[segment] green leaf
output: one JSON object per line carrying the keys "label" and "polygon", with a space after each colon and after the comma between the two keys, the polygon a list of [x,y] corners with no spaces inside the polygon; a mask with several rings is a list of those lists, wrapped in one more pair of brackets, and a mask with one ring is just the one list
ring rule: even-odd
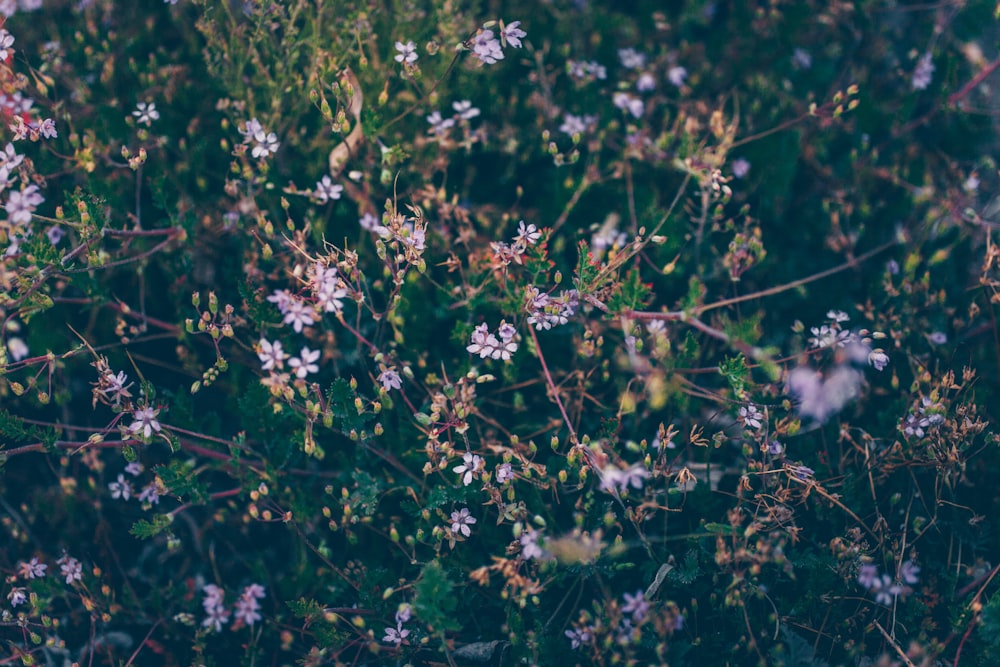
{"label": "green leaf", "polygon": [[170,526],[173,521],[171,515],[163,514],[158,514],[154,516],[152,521],[138,520],[129,531],[132,535],[141,539],[147,539],[159,534]]}
{"label": "green leaf", "polygon": [[414,606],[417,616],[439,633],[458,630],[462,625],[455,620],[455,611],[457,603],[454,593],[455,586],[437,560],[434,560],[425,565],[418,580],[414,586],[415,593]]}

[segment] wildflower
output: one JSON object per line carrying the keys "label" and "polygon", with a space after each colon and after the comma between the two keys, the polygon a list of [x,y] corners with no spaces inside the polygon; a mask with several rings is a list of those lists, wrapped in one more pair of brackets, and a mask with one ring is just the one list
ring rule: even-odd
{"label": "wildflower", "polygon": [[453,471],[461,476],[463,481],[464,486],[470,485],[474,477],[478,476],[479,472],[483,466],[484,462],[481,457],[470,452],[466,452],[463,456],[463,464],[454,468]]}
{"label": "wildflower", "polygon": [[607,75],[605,67],[596,61],[590,61],[586,62],[569,60],[567,63],[567,72],[572,78],[579,79],[590,79],[605,80]]}
{"label": "wildflower", "polygon": [[768,444],[767,449],[768,453],[772,456],[781,456],[784,451],[784,447],[779,441],[775,440],[771,440]]}
{"label": "wildflower", "polygon": [[631,69],[640,69],[646,65],[646,55],[631,48],[618,49],[619,60],[624,68]]}
{"label": "wildflower", "polygon": [[255,144],[251,151],[251,155],[257,159],[265,159],[276,152],[280,145],[274,132],[267,133],[262,129],[257,129],[252,136]]}
{"label": "wildflower", "polygon": [[518,346],[513,339],[516,334],[516,329],[502,320],[498,332],[500,339],[495,335],[489,332],[488,326],[484,323],[476,327],[472,335],[471,342],[466,349],[473,354],[477,354],[483,359],[488,358],[510,360],[512,354],[517,350]]}
{"label": "wildflower", "polygon": [[850,316],[843,311],[839,310],[829,310],[826,315],[830,320],[839,324],[850,320]]}
{"label": "wildflower", "polygon": [[348,292],[339,276],[335,266],[327,267],[318,261],[312,267],[312,273],[310,281],[317,304],[321,306],[325,312],[334,312],[339,313],[343,308],[342,300],[347,296]]}
{"label": "wildflower", "polygon": [[630,486],[638,490],[642,488],[644,479],[648,478],[649,474],[648,470],[640,464],[635,464],[624,470],[620,469],[614,466],[609,466],[600,471],[600,476],[601,480],[600,487],[602,491],[611,492],[626,492]]}
{"label": "wildflower", "polygon": [[56,225],[51,227],[50,227],[46,233],[46,235],[51,245],[57,246],[64,236],[64,232],[60,226]]}
{"label": "wildflower", "polygon": [[495,476],[497,484],[503,484],[513,479],[514,475],[511,463],[501,463],[496,469]]}
{"label": "wildflower", "polygon": [[64,554],[57,562],[60,566],[61,574],[65,579],[65,583],[68,585],[75,581],[82,581],[82,564],[76,559]]}
{"label": "wildflower", "polygon": [[577,290],[564,290],[556,297],[540,292],[535,287],[529,287],[526,291],[527,298],[526,309],[529,315],[527,319],[528,323],[534,325],[537,330],[548,330],[555,326],[566,324],[574,314],[579,304],[579,298]]}
{"label": "wildflower", "polygon": [[294,369],[296,377],[303,379],[309,374],[318,372],[319,368],[315,362],[320,358],[320,350],[313,351],[304,346],[300,352],[299,357],[294,357],[289,360],[289,366]]}
{"label": "wildflower", "polygon": [[521,21],[514,21],[506,25],[501,21],[500,37],[504,44],[509,45],[515,48],[522,48],[521,38],[526,37],[526,33],[519,28]]}
{"label": "wildflower", "polygon": [[873,366],[876,370],[881,371],[887,366],[890,360],[888,355],[881,349],[873,349],[868,355],[868,363]]}
{"label": "wildflower", "polygon": [[43,578],[47,569],[47,565],[40,562],[37,557],[33,557],[30,561],[26,562],[23,561],[18,564],[18,574],[25,579]]}
{"label": "wildflower", "polygon": [[132,116],[137,117],[137,122],[146,125],[147,127],[151,125],[152,121],[160,119],[160,115],[156,108],[155,103],[138,102],[136,110],[132,111]]}
{"label": "wildflower", "polygon": [[117,481],[114,481],[108,484],[108,487],[111,492],[112,498],[116,499],[129,500],[133,493],[133,488],[131,482],[125,479],[124,474],[118,474]]}
{"label": "wildflower", "polygon": [[29,356],[29,349],[26,343],[19,337],[10,337],[7,342],[7,347],[11,358],[15,361],[19,361]]}
{"label": "wildflower", "polygon": [[563,122],[559,128],[560,131],[570,136],[582,134],[586,132],[593,127],[597,120],[596,115],[589,115],[579,116],[569,113],[565,113]]}
{"label": "wildflower", "polygon": [[401,389],[401,378],[394,368],[389,367],[383,370],[377,378],[378,382],[382,385],[386,392],[394,389]]}
{"label": "wildflower", "polygon": [[263,131],[263,127],[257,118],[254,117],[244,123],[243,129],[238,129],[239,133],[243,136],[243,143],[246,144],[252,141],[257,133]]}
{"label": "wildflower", "polygon": [[201,625],[206,628],[210,627],[214,628],[216,632],[220,632],[224,624],[228,623],[229,617],[229,612],[225,610],[223,602],[224,598],[224,591],[219,587],[214,584],[208,584],[203,587],[204,597],[202,603],[206,616]]}
{"label": "wildflower", "polygon": [[102,395],[106,399],[111,401],[113,405],[119,406],[123,398],[131,398],[131,394],[128,390],[131,385],[128,381],[127,374],[121,371],[116,374],[109,369],[100,375],[95,392]]}
{"label": "wildflower", "polygon": [[615,92],[612,97],[613,104],[618,108],[629,113],[635,118],[641,118],[644,112],[644,106],[642,100],[638,98],[623,92]]}
{"label": "wildflower", "polygon": [[981,182],[977,174],[973,173],[963,182],[962,186],[964,190],[968,193],[973,193],[979,190]]}
{"label": "wildflower", "polygon": [[416,52],[416,47],[413,41],[409,41],[405,44],[399,41],[396,41],[394,47],[398,53],[394,58],[396,62],[409,64],[413,64],[418,59],[418,55]]}
{"label": "wildflower", "polygon": [[155,480],[146,485],[139,494],[138,499],[141,503],[148,504],[158,504],[160,497],[160,486]]}
{"label": "wildflower", "polygon": [[571,630],[565,630],[565,636],[570,639],[572,649],[578,649],[580,646],[589,642],[591,638],[589,632],[583,629],[573,629]]}
{"label": "wildflower", "polygon": [[764,416],[754,404],[749,404],[740,408],[739,413],[739,421],[749,428],[752,428],[758,431],[762,426],[762,420]]}
{"label": "wildflower", "polygon": [[138,476],[142,472],[144,468],[142,464],[138,461],[134,461],[129,463],[125,467],[125,472],[133,476]]}
{"label": "wildflower", "polygon": [[341,194],[344,189],[342,185],[334,184],[329,175],[324,175],[322,179],[317,183],[313,192],[313,196],[319,203],[324,204],[331,200],[336,200],[341,198]]}
{"label": "wildflower", "polygon": [[801,480],[807,480],[813,477],[815,472],[814,470],[808,467],[803,465],[792,467],[791,471],[793,476]]}
{"label": "wildflower", "polygon": [[649,604],[644,597],[644,593],[640,590],[633,595],[626,593],[623,595],[625,603],[622,607],[623,612],[632,615],[633,622],[639,622],[648,614],[649,608]]}
{"label": "wildflower", "polygon": [[942,345],[946,343],[948,339],[947,335],[943,332],[939,331],[935,331],[928,335],[927,338],[929,342],[935,345]]}
{"label": "wildflower", "polygon": [[286,324],[291,324],[293,329],[297,333],[301,333],[304,326],[312,326],[317,319],[316,315],[312,308],[302,301],[293,297],[289,301],[284,314],[283,322]]}
{"label": "wildflower", "polygon": [[55,121],[51,118],[47,118],[42,121],[38,127],[38,131],[42,137],[49,139],[58,137],[58,133],[55,126]]}
{"label": "wildflower", "polygon": [[810,330],[813,335],[809,340],[810,346],[814,349],[820,349],[830,347],[843,347],[853,339],[853,334],[849,331],[840,329],[838,326],[823,325],[819,327],[811,327]]}
{"label": "wildflower", "polygon": [[924,90],[929,86],[932,80],[935,69],[932,60],[932,53],[926,52],[920,58],[913,73],[911,83],[913,90]]}
{"label": "wildflower", "polygon": [[907,560],[900,565],[899,576],[906,584],[918,584],[918,575],[921,569],[911,561]]}
{"label": "wildflower", "polygon": [[528,245],[533,245],[539,241],[541,237],[541,233],[534,224],[528,224],[527,227],[522,219],[519,223],[518,232],[514,239],[515,243],[520,243]]}
{"label": "wildflower", "polygon": [[806,50],[799,47],[794,49],[792,56],[792,63],[795,68],[804,70],[806,69],[810,69],[812,64],[812,55]]}
{"label": "wildflower", "polygon": [[492,30],[481,30],[473,40],[473,51],[483,64],[494,64],[504,58],[502,47],[500,40],[496,39]]}
{"label": "wildflower", "polygon": [[546,559],[550,556],[538,543],[540,536],[539,530],[533,529],[529,529],[521,534],[519,541],[521,548],[521,557],[525,560],[535,559],[539,560]]}
{"label": "wildflower", "polygon": [[150,438],[153,432],[158,432],[162,429],[156,418],[160,411],[159,408],[155,410],[147,406],[133,410],[133,418],[136,420],[128,427],[128,431],[134,434],[141,432],[146,439]]}
{"label": "wildflower", "polygon": [[6,29],[0,29],[0,60],[6,61],[11,54],[12,50],[11,48],[15,40],[14,36],[9,33]]}
{"label": "wildflower", "polygon": [[246,587],[234,606],[234,616],[237,621],[241,621],[250,627],[263,618],[259,612],[260,606],[258,600],[264,597],[264,587],[258,584],[252,584]]}
{"label": "wildflower", "polygon": [[6,147],[0,154],[0,166],[5,167],[8,171],[12,171],[18,167],[23,161],[23,155],[16,154],[16,149],[12,143],[7,143]]}
{"label": "wildflower", "polygon": [[272,343],[262,338],[258,344],[258,357],[262,363],[262,370],[282,369],[284,366],[284,361],[289,355],[283,351],[282,344],[279,340]]}
{"label": "wildflower", "polygon": [[667,75],[668,81],[673,85],[678,88],[682,87],[685,83],[688,73],[685,67],[681,66],[674,66],[669,69]]}
{"label": "wildflower", "polygon": [[857,580],[864,588],[869,590],[879,582],[878,571],[877,565],[866,564],[861,566]]}
{"label": "wildflower", "polygon": [[452,106],[456,113],[457,117],[463,120],[469,120],[480,115],[480,109],[472,106],[470,100],[462,100],[460,101],[453,102]]}
{"label": "wildflower", "polygon": [[439,137],[445,134],[449,129],[455,125],[455,121],[454,118],[443,118],[439,111],[435,111],[426,117],[427,122],[431,125],[429,132]]}
{"label": "wildflower", "polygon": [[741,179],[747,176],[751,167],[751,163],[744,158],[740,157],[733,161],[732,165],[731,165],[733,176]]}
{"label": "wildflower", "polygon": [[38,186],[33,184],[19,191],[12,191],[5,206],[10,222],[14,224],[26,224],[30,222],[33,214],[37,206],[44,202],[44,198],[38,191]]}
{"label": "wildflower", "polygon": [[450,516],[451,520],[451,532],[456,535],[460,534],[466,537],[472,536],[470,526],[478,522],[471,515],[468,508],[462,508],[461,510],[452,512]]}
{"label": "wildflower", "polygon": [[410,630],[387,627],[385,629],[385,635],[382,640],[383,642],[396,644],[397,646],[401,645],[410,633]]}
{"label": "wildflower", "polygon": [[7,597],[12,607],[15,607],[27,601],[27,596],[25,588],[21,587],[13,587],[8,593]]}

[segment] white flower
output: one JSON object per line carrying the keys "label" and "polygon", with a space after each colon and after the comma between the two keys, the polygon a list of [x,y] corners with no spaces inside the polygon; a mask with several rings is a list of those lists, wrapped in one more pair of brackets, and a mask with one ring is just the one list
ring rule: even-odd
{"label": "white flower", "polygon": [[522,243],[528,245],[533,245],[539,241],[541,237],[541,233],[534,224],[529,224],[526,226],[523,220],[519,222],[518,234],[514,238],[515,243]]}
{"label": "white flower", "polygon": [[521,39],[527,36],[525,31],[518,29],[522,21],[514,21],[508,24],[504,24],[501,20],[501,28],[500,35],[503,42],[515,48],[522,48]]}
{"label": "white flower", "polygon": [[319,368],[314,362],[318,361],[320,354],[319,350],[312,351],[307,347],[303,347],[300,353],[299,357],[294,357],[289,360],[289,366],[294,369],[296,377],[303,379],[309,374],[318,372]]}
{"label": "white flower", "polygon": [[501,463],[496,469],[495,477],[498,484],[503,484],[510,480],[514,477],[512,466],[510,463]]}
{"label": "white flower", "polygon": [[746,426],[758,430],[762,427],[762,420],[764,416],[755,405],[751,404],[740,408],[739,413],[740,421]]}
{"label": "white flower", "polygon": [[0,29],[0,60],[6,61],[12,51],[11,47],[16,39],[5,29]]}
{"label": "white flower", "polygon": [[330,200],[336,200],[341,198],[341,194],[344,189],[342,185],[333,183],[329,175],[325,175],[316,185],[313,191],[313,197],[320,203],[325,203]]}
{"label": "white flower", "polygon": [[471,516],[468,508],[463,508],[459,511],[451,512],[451,532],[456,535],[460,534],[466,537],[471,536],[471,532],[470,525],[477,523],[477,520]]}
{"label": "white flower", "polygon": [[19,562],[18,567],[19,573],[22,578],[28,579],[32,579],[44,577],[48,566],[45,564],[41,563],[37,557],[33,557],[29,562]]}
{"label": "white flower", "polygon": [[890,360],[889,356],[881,349],[873,349],[868,355],[868,361],[876,370],[881,371],[887,366]]}
{"label": "white flower", "polygon": [[131,497],[133,490],[131,482],[125,479],[123,474],[118,474],[117,480],[108,484],[108,487],[111,492],[112,498],[117,499],[127,500]]}
{"label": "white flower", "polygon": [[135,420],[128,428],[129,432],[136,434],[141,432],[146,439],[150,438],[152,433],[161,431],[161,427],[156,418],[160,411],[159,408],[155,410],[147,406],[132,411]]}
{"label": "white flower", "polygon": [[82,580],[82,564],[76,559],[64,554],[57,562],[60,566],[61,573],[65,578],[65,583],[70,585],[74,581],[78,581]]}
{"label": "white flower", "polygon": [[137,122],[149,126],[151,125],[152,121],[160,119],[160,115],[156,108],[155,103],[138,102],[137,105],[137,109],[132,112],[132,116],[137,117]]}
{"label": "white flower", "polygon": [[387,368],[382,371],[378,377],[378,381],[383,387],[387,391],[401,388],[401,378],[394,368]]}
{"label": "white flower", "polygon": [[401,629],[386,627],[385,630],[385,635],[382,640],[383,642],[396,644],[398,646],[402,644],[406,637],[410,634],[410,630],[406,629]]}
{"label": "white flower", "polygon": [[414,42],[409,41],[405,44],[399,41],[396,41],[394,46],[398,53],[394,58],[396,62],[412,64],[418,59],[418,56]]}
{"label": "white flower", "polygon": [[259,349],[258,356],[262,364],[262,370],[282,369],[284,366],[284,361],[289,355],[283,351],[282,344],[279,340],[272,343],[262,338],[259,342]]}
{"label": "white flower", "polygon": [[470,452],[466,452],[463,456],[463,464],[454,468],[453,471],[462,476],[464,486],[470,485],[474,477],[478,475],[480,470],[483,466],[484,462],[481,457]]}
{"label": "white flower", "polygon": [[5,206],[10,222],[14,224],[26,224],[31,221],[32,215],[38,205],[44,202],[44,198],[38,191],[38,186],[32,184],[19,191],[14,191],[10,192],[7,204]]}
{"label": "white flower", "polygon": [[284,313],[283,323],[287,324],[291,324],[293,329],[297,333],[301,333],[304,326],[311,326],[316,322],[317,318],[313,309],[304,302],[293,297],[289,302]]}
{"label": "white flower", "polygon": [[263,129],[259,129],[253,134],[253,139],[255,143],[251,153],[254,158],[263,159],[275,153],[280,145],[274,132],[266,133]]}
{"label": "white flower", "polygon": [[683,86],[688,75],[688,71],[682,66],[675,66],[668,69],[667,77],[671,84],[678,88]]}

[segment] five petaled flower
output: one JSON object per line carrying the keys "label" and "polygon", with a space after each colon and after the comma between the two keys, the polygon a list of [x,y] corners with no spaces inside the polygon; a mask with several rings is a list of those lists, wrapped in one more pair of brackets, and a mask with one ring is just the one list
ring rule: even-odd
{"label": "five petaled flower", "polygon": [[452,512],[450,516],[451,520],[451,532],[456,535],[460,534],[466,537],[471,536],[471,532],[470,525],[477,523],[477,521],[470,513],[469,508],[463,508],[459,511]]}

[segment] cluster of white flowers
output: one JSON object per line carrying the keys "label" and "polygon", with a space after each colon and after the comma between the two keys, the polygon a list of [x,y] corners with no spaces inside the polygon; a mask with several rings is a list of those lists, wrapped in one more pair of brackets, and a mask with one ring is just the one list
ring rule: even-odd
{"label": "cluster of white flowers", "polygon": [[441,137],[447,134],[450,129],[456,126],[457,123],[466,122],[480,115],[481,112],[479,108],[472,106],[471,100],[460,100],[452,103],[452,107],[455,113],[449,117],[444,117],[441,112],[436,110],[426,117],[427,122],[430,124],[429,133],[436,137]]}
{"label": "cluster of white flowers", "polygon": [[485,461],[481,457],[470,452],[466,452],[463,456],[463,461],[462,465],[456,466],[453,471],[461,476],[464,486],[470,485],[474,478],[479,477],[485,465]]}
{"label": "cluster of white flowers", "polygon": [[[202,588],[204,595],[202,604],[207,616],[202,622],[202,627],[213,628],[216,632],[220,632],[223,626],[229,621],[230,613],[225,607],[224,601],[225,593],[223,589],[214,584],[207,584]],[[246,587],[235,604],[234,609],[236,620],[250,626],[261,619],[259,600],[263,599],[266,595],[264,586],[254,583]]]}
{"label": "cluster of white flowers", "polygon": [[343,308],[342,300],[347,297],[348,291],[335,266],[328,266],[320,262],[315,262],[312,266],[309,283],[313,296],[316,300],[317,305],[326,313],[339,313]]}
{"label": "cluster of white flowers", "polygon": [[521,21],[516,21],[506,24],[501,20],[499,33],[496,37],[492,29],[482,28],[474,37],[471,44],[472,51],[483,64],[494,64],[504,58],[503,46],[509,46],[516,48],[522,48],[521,38],[526,37],[526,33],[519,28]]}
{"label": "cluster of white flowers", "polygon": [[280,144],[274,132],[266,132],[257,118],[252,118],[244,123],[244,127],[238,130],[243,137],[243,144],[253,144],[251,151],[251,155],[257,159],[264,159],[276,153]]}
{"label": "cluster of white flowers", "polygon": [[548,330],[555,326],[566,324],[575,313],[579,305],[579,293],[575,290],[562,290],[558,296],[541,292],[536,287],[528,287],[525,294],[526,298],[526,309],[528,313],[528,323],[534,325],[537,330]]}
{"label": "cluster of white flowers", "polygon": [[514,339],[517,333],[513,326],[502,320],[495,334],[489,333],[489,326],[485,323],[478,325],[472,335],[471,344],[466,348],[470,353],[477,354],[484,359],[489,358],[507,361],[511,359],[511,355],[519,348]]}

